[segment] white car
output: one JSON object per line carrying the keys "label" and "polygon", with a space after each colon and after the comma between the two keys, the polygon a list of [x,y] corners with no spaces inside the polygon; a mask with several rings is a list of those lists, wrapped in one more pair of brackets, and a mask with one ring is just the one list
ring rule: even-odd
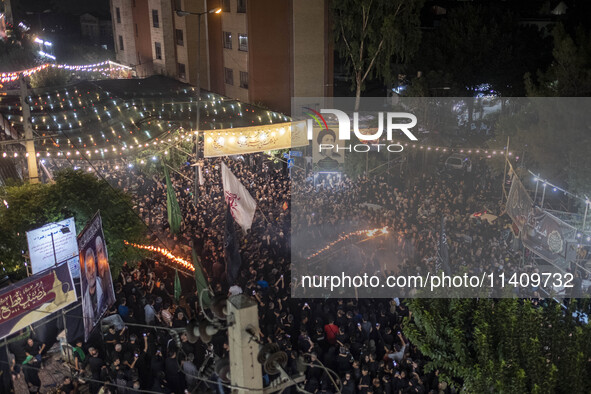
{"label": "white car", "polygon": [[469,157],[459,154],[453,154],[447,158],[445,162],[445,168],[448,170],[462,170],[467,172],[471,172],[472,164]]}

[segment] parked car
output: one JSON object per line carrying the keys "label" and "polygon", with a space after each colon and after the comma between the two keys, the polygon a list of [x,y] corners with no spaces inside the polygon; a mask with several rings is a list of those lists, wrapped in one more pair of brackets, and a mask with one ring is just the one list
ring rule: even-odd
{"label": "parked car", "polygon": [[445,166],[446,170],[459,170],[467,172],[471,172],[472,168],[472,164],[469,157],[461,154],[453,154],[447,158],[445,162]]}

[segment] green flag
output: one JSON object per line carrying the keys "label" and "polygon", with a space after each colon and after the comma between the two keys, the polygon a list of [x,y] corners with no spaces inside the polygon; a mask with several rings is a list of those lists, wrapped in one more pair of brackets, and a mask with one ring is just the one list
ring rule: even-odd
{"label": "green flag", "polygon": [[177,269],[175,269],[174,291],[174,297],[177,302],[178,302],[179,299],[181,294],[181,287],[180,280]]}
{"label": "green flag", "polygon": [[170,178],[167,166],[166,164],[163,164],[164,171],[166,180],[167,190],[167,206],[168,220],[170,228],[171,233],[175,234],[179,232],[182,220],[180,209]]}
{"label": "green flag", "polygon": [[[203,273],[203,270],[201,266],[200,260],[195,250],[192,245],[192,258],[195,270],[195,280],[197,289],[200,295],[203,289],[209,289],[208,282]],[[203,305],[201,305],[201,308],[205,308],[209,307],[211,303],[210,292],[206,291],[207,292],[203,292],[202,299]]]}

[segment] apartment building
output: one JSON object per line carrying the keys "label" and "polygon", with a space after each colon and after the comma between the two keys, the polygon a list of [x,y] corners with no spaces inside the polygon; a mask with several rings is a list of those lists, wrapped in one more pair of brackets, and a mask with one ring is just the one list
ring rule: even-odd
{"label": "apartment building", "polygon": [[147,77],[153,74],[153,58],[151,48],[151,41],[148,8],[148,0],[111,0],[111,13],[113,32],[114,45],[116,53],[116,58],[118,62],[134,68],[137,76],[142,78]]}
{"label": "apartment building", "polygon": [[[333,66],[333,52],[331,44],[328,0],[296,0],[288,1],[266,0],[111,0],[114,36],[118,62],[143,69],[137,72],[140,77],[153,73],[166,75],[196,86],[198,73],[201,88],[245,102],[262,105],[274,110],[290,114],[291,97],[315,97],[332,96]],[[179,17],[178,9],[192,14]],[[222,8],[222,13],[206,12]]]}

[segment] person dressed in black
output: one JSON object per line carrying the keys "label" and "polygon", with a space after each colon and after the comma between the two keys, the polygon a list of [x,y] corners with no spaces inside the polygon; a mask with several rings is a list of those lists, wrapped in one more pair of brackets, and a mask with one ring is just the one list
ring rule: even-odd
{"label": "person dressed in black", "polygon": [[72,380],[69,376],[66,376],[60,388],[59,394],[72,394],[76,392],[77,386]]}
{"label": "person dressed in black", "polygon": [[38,393],[41,387],[41,381],[39,377],[39,371],[41,367],[41,363],[39,362],[37,358],[33,357],[23,366],[23,370],[28,389],[30,393]]}
{"label": "person dressed in black", "polygon": [[35,358],[36,358],[39,363],[41,362],[41,356],[46,346],[44,343],[40,343],[36,341],[32,338],[28,338],[26,343],[25,346],[25,352],[27,356],[31,356]]}
{"label": "person dressed in black", "polygon": [[98,393],[101,386],[102,374],[104,369],[106,373],[106,366],[103,359],[99,357],[99,352],[95,348],[91,347],[89,350],[90,357],[88,359],[88,365],[90,369],[91,376],[93,380],[90,384],[90,393],[93,394]]}
{"label": "person dressed in black", "polygon": [[165,361],[165,367],[166,379],[172,392],[177,393],[183,393],[185,387],[184,376],[181,371],[179,367],[179,361],[177,358],[177,349],[169,349],[169,355]]}

